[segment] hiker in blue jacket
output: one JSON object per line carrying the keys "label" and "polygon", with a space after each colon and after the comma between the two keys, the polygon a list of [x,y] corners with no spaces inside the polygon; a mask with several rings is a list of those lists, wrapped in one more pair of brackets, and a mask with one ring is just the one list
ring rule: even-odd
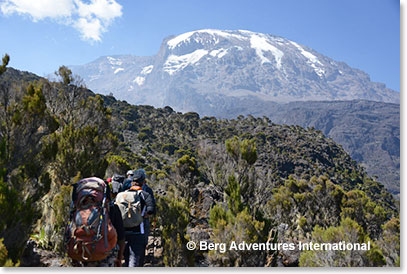
{"label": "hiker in blue jacket", "polygon": [[133,177],[132,187],[127,191],[135,191],[140,193],[141,210],[143,218],[143,222],[139,225],[134,227],[129,228],[125,228],[126,239],[125,260],[125,266],[132,267],[141,267],[144,265],[144,261],[146,245],[146,234],[144,222],[148,220],[148,216],[151,216],[155,211],[155,202],[153,202],[153,197],[147,192],[142,190],[141,182],[138,177]]}
{"label": "hiker in blue jacket", "polygon": [[130,188],[132,185],[133,178],[134,174],[134,171],[132,170],[128,170],[126,174],[127,178],[123,181],[122,188],[121,186],[120,192],[130,189]]}
{"label": "hiker in blue jacket", "polygon": [[151,196],[153,205],[154,205],[154,211],[149,216],[145,216],[144,222],[145,240],[146,247],[148,243],[148,239],[150,231],[150,219],[156,212],[155,213],[156,206],[156,202],[154,196],[153,191],[146,183],[146,174],[144,170],[145,169],[139,169],[134,172],[133,180],[137,181],[138,183],[141,187],[143,191],[147,192]]}

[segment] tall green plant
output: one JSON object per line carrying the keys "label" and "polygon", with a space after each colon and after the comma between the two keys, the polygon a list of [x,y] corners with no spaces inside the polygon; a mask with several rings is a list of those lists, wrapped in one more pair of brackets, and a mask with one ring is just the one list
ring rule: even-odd
{"label": "tall green plant", "polygon": [[164,264],[167,266],[194,266],[194,252],[187,249],[186,245],[189,239],[186,233],[187,227],[190,221],[190,211],[188,203],[185,199],[175,196],[173,192],[169,191],[166,196],[157,196],[157,211],[159,215],[159,223],[162,229],[163,257]]}
{"label": "tall green plant", "polygon": [[[259,220],[250,212],[248,204],[243,204],[240,191],[240,186],[233,175],[228,178],[228,184],[225,190],[226,195],[227,209],[220,204],[215,205],[209,212],[209,224],[213,231],[211,236],[211,240],[216,243],[225,243],[228,245],[234,242],[238,244],[243,242],[250,243],[258,243],[267,241],[269,226],[267,220]],[[229,250],[223,254],[218,251],[214,250],[208,253],[208,258],[211,263],[218,266],[263,266],[266,262],[267,251]]]}
{"label": "tall green plant", "polygon": [[318,226],[314,228],[311,239],[312,243],[337,243],[343,241],[350,243],[366,243],[370,242],[371,248],[370,250],[333,250],[329,251],[323,250],[316,250],[302,251],[299,262],[300,266],[307,266],[336,267],[377,266],[383,266],[385,262],[382,252],[374,242],[370,239],[361,226],[354,221],[348,218],[344,218],[339,226],[335,227],[329,227],[325,229]]}

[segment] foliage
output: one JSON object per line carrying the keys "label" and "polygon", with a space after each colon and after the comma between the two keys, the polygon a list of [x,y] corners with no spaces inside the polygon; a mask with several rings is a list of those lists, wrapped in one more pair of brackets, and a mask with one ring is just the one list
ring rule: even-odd
{"label": "foliage", "polygon": [[255,142],[255,139],[248,140],[248,139],[241,140],[236,136],[235,136],[231,139],[226,140],[226,150],[237,163],[241,159],[245,161],[248,165],[252,165],[256,162],[257,158],[257,154]]}
{"label": "foliage", "polygon": [[[32,225],[37,221],[35,232],[41,238],[44,230],[47,247],[62,252],[62,235],[70,197],[70,183],[83,177],[94,176],[102,177],[124,172],[132,167],[145,168],[149,177],[149,184],[156,193],[169,193],[158,198],[158,215],[161,225],[164,264],[174,266],[194,265],[198,254],[185,249],[187,240],[208,237],[217,242],[243,241],[250,242],[309,240],[323,233],[319,229],[313,237],[314,227],[335,228],[342,226],[342,217],[357,222],[366,237],[374,240],[382,249],[382,255],[389,266],[399,264],[399,235],[398,214],[394,200],[381,184],[368,177],[365,171],[339,146],[312,128],[305,129],[298,126],[276,125],[266,118],[242,117],[228,120],[211,117],[200,118],[196,113],[178,113],[169,108],[155,109],[150,106],[133,106],[113,98],[94,94],[85,88],[81,80],[66,67],[58,69],[59,82],[53,82],[9,69],[0,77],[0,224],[0,234],[8,251],[8,256],[17,262],[26,239],[33,234]],[[276,254],[235,252],[224,254],[209,252],[208,259],[212,265],[272,265],[283,260],[284,254]],[[380,252],[374,252],[366,261],[366,265],[381,261]],[[39,207],[43,215],[37,222]],[[10,207],[13,215],[7,213]]]}
{"label": "foliage", "polygon": [[158,196],[157,203],[157,210],[160,214],[159,218],[159,222],[162,231],[163,247],[163,259],[165,266],[193,266],[194,262],[194,253],[185,248],[188,241],[188,238],[186,234],[186,230],[187,226],[190,221],[190,216],[188,203],[185,199],[175,198],[174,193],[172,192],[167,192],[169,196]]}
{"label": "foliage", "polygon": [[49,242],[46,236],[44,228],[41,228],[39,233],[35,233],[30,236],[30,239],[34,240],[38,246],[39,247],[43,249],[46,249],[48,246]]}
{"label": "foliage", "polygon": [[126,159],[121,156],[117,155],[112,155],[107,158],[108,165],[108,170],[107,168],[108,177],[109,177],[116,173],[119,174],[124,174],[129,170],[131,169],[130,165]]}
{"label": "foliage", "polygon": [[[241,192],[243,203],[248,204],[253,202],[255,187],[255,179],[253,166],[257,159],[257,152],[255,142],[255,138],[250,140],[246,139],[240,140],[238,136],[234,136],[234,137],[225,141],[226,150],[233,160],[235,164],[234,168],[235,172]],[[252,206],[251,209],[256,208]]]}
{"label": "foliage", "polygon": [[377,242],[377,244],[381,249],[386,260],[386,266],[400,266],[400,218],[393,218],[383,225],[383,233],[381,238]]}
{"label": "foliage", "polygon": [[[229,244],[233,242],[238,243],[257,243],[266,242],[267,238],[267,235],[264,222],[257,221],[249,212],[247,208],[244,209],[236,214],[233,214],[231,210],[226,210],[220,205],[215,205],[210,211],[210,225],[213,229],[213,234],[211,237],[211,241],[218,243],[224,243]],[[265,264],[266,253],[264,251],[242,250],[229,250],[225,253],[220,253],[219,250],[213,250],[208,252],[208,258],[211,264],[215,266],[261,266]]]}
{"label": "foliage", "polygon": [[[243,242],[250,243],[255,243],[266,242],[269,228],[265,221],[257,220],[250,212],[247,205],[243,204],[241,199],[240,186],[237,182],[234,176],[230,176],[225,191],[227,195],[227,200],[228,208],[226,209],[220,204],[215,205],[209,212],[209,224],[213,231],[211,236],[211,240],[216,243],[224,243],[229,244],[234,241],[238,244]],[[216,250],[213,250],[208,252],[208,258],[211,263],[216,266],[258,266],[266,264],[265,263],[267,253],[263,251],[243,250],[229,250],[223,254]]]}
{"label": "foliage", "polygon": [[348,192],[344,198],[343,205],[342,214],[341,212],[342,217],[347,217],[351,218],[359,223],[372,237],[376,239],[381,234],[382,230],[381,226],[388,218],[389,215],[382,207],[371,200],[363,191],[359,190],[353,190]]}
{"label": "foliage", "polygon": [[177,176],[177,180],[176,182],[177,186],[180,191],[182,196],[187,198],[189,200],[192,188],[197,182],[196,182],[200,175],[195,157],[190,157],[189,155],[185,155],[178,159],[175,165],[175,171]]}
{"label": "foliage", "polygon": [[311,239],[312,243],[337,243],[344,241],[347,243],[366,243],[370,242],[371,248],[368,250],[316,250],[303,251],[300,257],[300,266],[346,267],[365,266],[383,266],[385,261],[381,251],[366,234],[361,226],[354,221],[348,218],[343,218],[339,226],[335,227],[329,227],[325,229],[318,226],[314,228]]}
{"label": "foliage", "polygon": [[241,195],[240,186],[233,175],[229,177],[228,181],[228,185],[225,189],[225,192],[228,196],[228,200],[227,198],[228,203],[228,207],[233,214],[236,215],[243,210],[243,204],[241,199]]}
{"label": "foliage", "polygon": [[275,189],[272,198],[268,203],[268,217],[279,223],[284,223],[299,229],[299,234],[304,234],[311,231],[315,225],[327,226],[332,225],[336,225],[340,222],[341,203],[344,192],[340,187],[335,185],[323,176],[318,178],[314,177],[308,182],[304,180],[297,180],[291,175],[286,181],[284,185]]}
{"label": "foliage", "polygon": [[56,153],[55,158],[52,164],[58,179],[64,184],[70,184],[72,178],[80,172],[82,176],[87,177],[94,176],[103,177],[108,164],[107,159],[104,157],[108,152],[105,146],[106,142],[110,142],[110,140],[106,140],[108,135],[100,135],[96,127],[87,126],[81,129],[77,129],[72,125],[68,125],[59,133],[53,134],[50,139],[52,144],[56,144]]}

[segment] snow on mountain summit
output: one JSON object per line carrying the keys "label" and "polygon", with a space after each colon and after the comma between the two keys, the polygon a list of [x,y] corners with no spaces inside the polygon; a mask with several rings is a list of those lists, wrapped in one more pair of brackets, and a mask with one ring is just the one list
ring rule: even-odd
{"label": "snow on mountain summit", "polygon": [[164,64],[163,69],[163,70],[167,72],[171,75],[176,72],[183,69],[187,66],[191,64],[195,64],[197,62],[204,56],[208,54],[208,51],[201,49],[199,49],[189,54],[181,55],[183,56],[171,55],[169,56]]}
{"label": "snow on mountain summit", "polygon": [[[244,40],[246,38],[240,35],[234,34],[234,32],[209,29],[203,29],[205,30],[200,30],[188,32],[177,36],[167,42],[169,49],[173,49],[180,45],[182,43],[189,42],[192,40],[196,42],[197,43],[201,43],[205,41],[207,42],[211,42],[216,45],[219,41],[220,37],[228,39],[232,38]],[[211,39],[204,38],[204,37],[199,34],[203,34],[210,35]]]}
{"label": "snow on mountain summit", "polygon": [[134,104],[148,104],[157,107],[168,105],[179,111],[195,111],[204,115],[217,115],[224,116],[230,108],[244,108],[246,112],[262,112],[256,106],[260,102],[275,102],[348,100],[361,99],[399,103],[399,93],[389,89],[383,84],[370,81],[370,76],[360,70],[352,68],[345,63],[336,61],[306,46],[282,37],[245,30],[226,30],[204,29],[185,33],[164,39],[159,52],[154,56],[144,57],[128,55],[102,57],[86,65],[73,67],[72,70],[83,77],[88,87],[95,91],[107,94],[112,93],[118,98]]}
{"label": "snow on mountain summit", "polygon": [[270,63],[275,65],[278,70],[282,69],[283,63],[284,51],[291,47],[291,51],[297,51],[303,56],[305,61],[321,78],[324,73],[323,65],[315,55],[308,51],[298,44],[292,41],[280,37],[244,30],[231,31],[227,30],[223,30],[203,29],[189,32],[179,35],[167,41],[168,50],[178,52],[178,54],[171,53],[167,64],[164,69],[171,75],[175,72],[186,67],[184,62],[175,69],[169,69],[167,65],[175,60],[185,60],[191,58],[194,60],[198,56],[202,58],[202,51],[193,53],[189,52],[180,55],[179,52],[184,47],[191,51],[191,47],[195,51],[199,49],[210,51],[210,55],[220,58],[227,54],[231,48],[236,47],[236,43],[242,48],[254,49],[260,64]]}

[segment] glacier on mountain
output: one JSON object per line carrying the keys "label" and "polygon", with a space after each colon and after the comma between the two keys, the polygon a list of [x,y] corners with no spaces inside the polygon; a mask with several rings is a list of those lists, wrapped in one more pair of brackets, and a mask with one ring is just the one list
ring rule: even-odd
{"label": "glacier on mountain", "polygon": [[145,67],[141,70],[140,74],[145,75],[150,74],[152,71],[154,66],[152,65],[150,65]]}
{"label": "glacier on mountain", "polygon": [[325,73],[324,69],[321,68],[324,66],[321,62],[320,62],[316,56],[302,48],[301,46],[296,43],[292,41],[289,42],[294,45],[300,51],[303,56],[307,58],[308,61],[307,62],[321,78]]}
{"label": "glacier on mountain", "polygon": [[202,57],[208,54],[208,51],[201,49],[199,49],[191,53],[179,56],[175,55],[169,55],[167,59],[163,66],[163,70],[167,72],[171,75],[180,70],[184,69],[188,65],[197,63]]}
{"label": "glacier on mountain", "polygon": [[110,64],[120,66],[123,64],[121,60],[108,56],[109,57],[106,57],[108,60]]}
{"label": "glacier on mountain", "polygon": [[262,64],[266,62],[271,63],[271,61],[263,55],[263,52],[270,51],[273,55],[277,64],[277,68],[281,70],[281,60],[284,55],[284,53],[269,43],[267,41],[265,37],[262,37],[258,35],[257,35],[252,34],[250,39],[250,43],[251,47],[255,49],[257,54],[260,58],[262,62],[261,61]]}
{"label": "glacier on mountain", "polygon": [[114,72],[114,74],[116,74],[121,71],[124,71],[124,68],[116,68]]}
{"label": "glacier on mountain", "polygon": [[191,40],[191,36],[198,33],[199,34],[205,33],[211,35],[213,39],[209,40],[206,40],[206,39],[199,36],[194,38],[194,41],[198,43],[206,42],[207,43],[212,43],[215,45],[219,42],[219,38],[217,37],[220,37],[228,39],[233,38],[242,40],[246,40],[247,38],[241,35],[232,34],[225,31],[216,30],[210,29],[204,29],[202,30],[192,31],[179,35],[172,39],[167,42],[168,47],[169,49],[173,49],[180,45],[183,42],[190,42]]}
{"label": "glacier on mountain", "polygon": [[247,113],[260,112],[259,106],[267,101],[282,103],[295,101],[326,100],[348,100],[361,99],[399,103],[399,93],[389,89],[384,84],[372,82],[367,74],[344,63],[333,60],[305,46],[282,37],[245,30],[218,30],[206,29],[193,31],[164,39],[159,52],[154,56],[137,56],[127,55],[102,57],[95,61],[83,66],[77,66],[73,71],[83,77],[88,87],[104,94],[113,93],[117,98],[135,104],[149,104],[158,107],[169,105],[176,110],[196,111],[205,115],[225,115],[228,111],[244,108]]}

